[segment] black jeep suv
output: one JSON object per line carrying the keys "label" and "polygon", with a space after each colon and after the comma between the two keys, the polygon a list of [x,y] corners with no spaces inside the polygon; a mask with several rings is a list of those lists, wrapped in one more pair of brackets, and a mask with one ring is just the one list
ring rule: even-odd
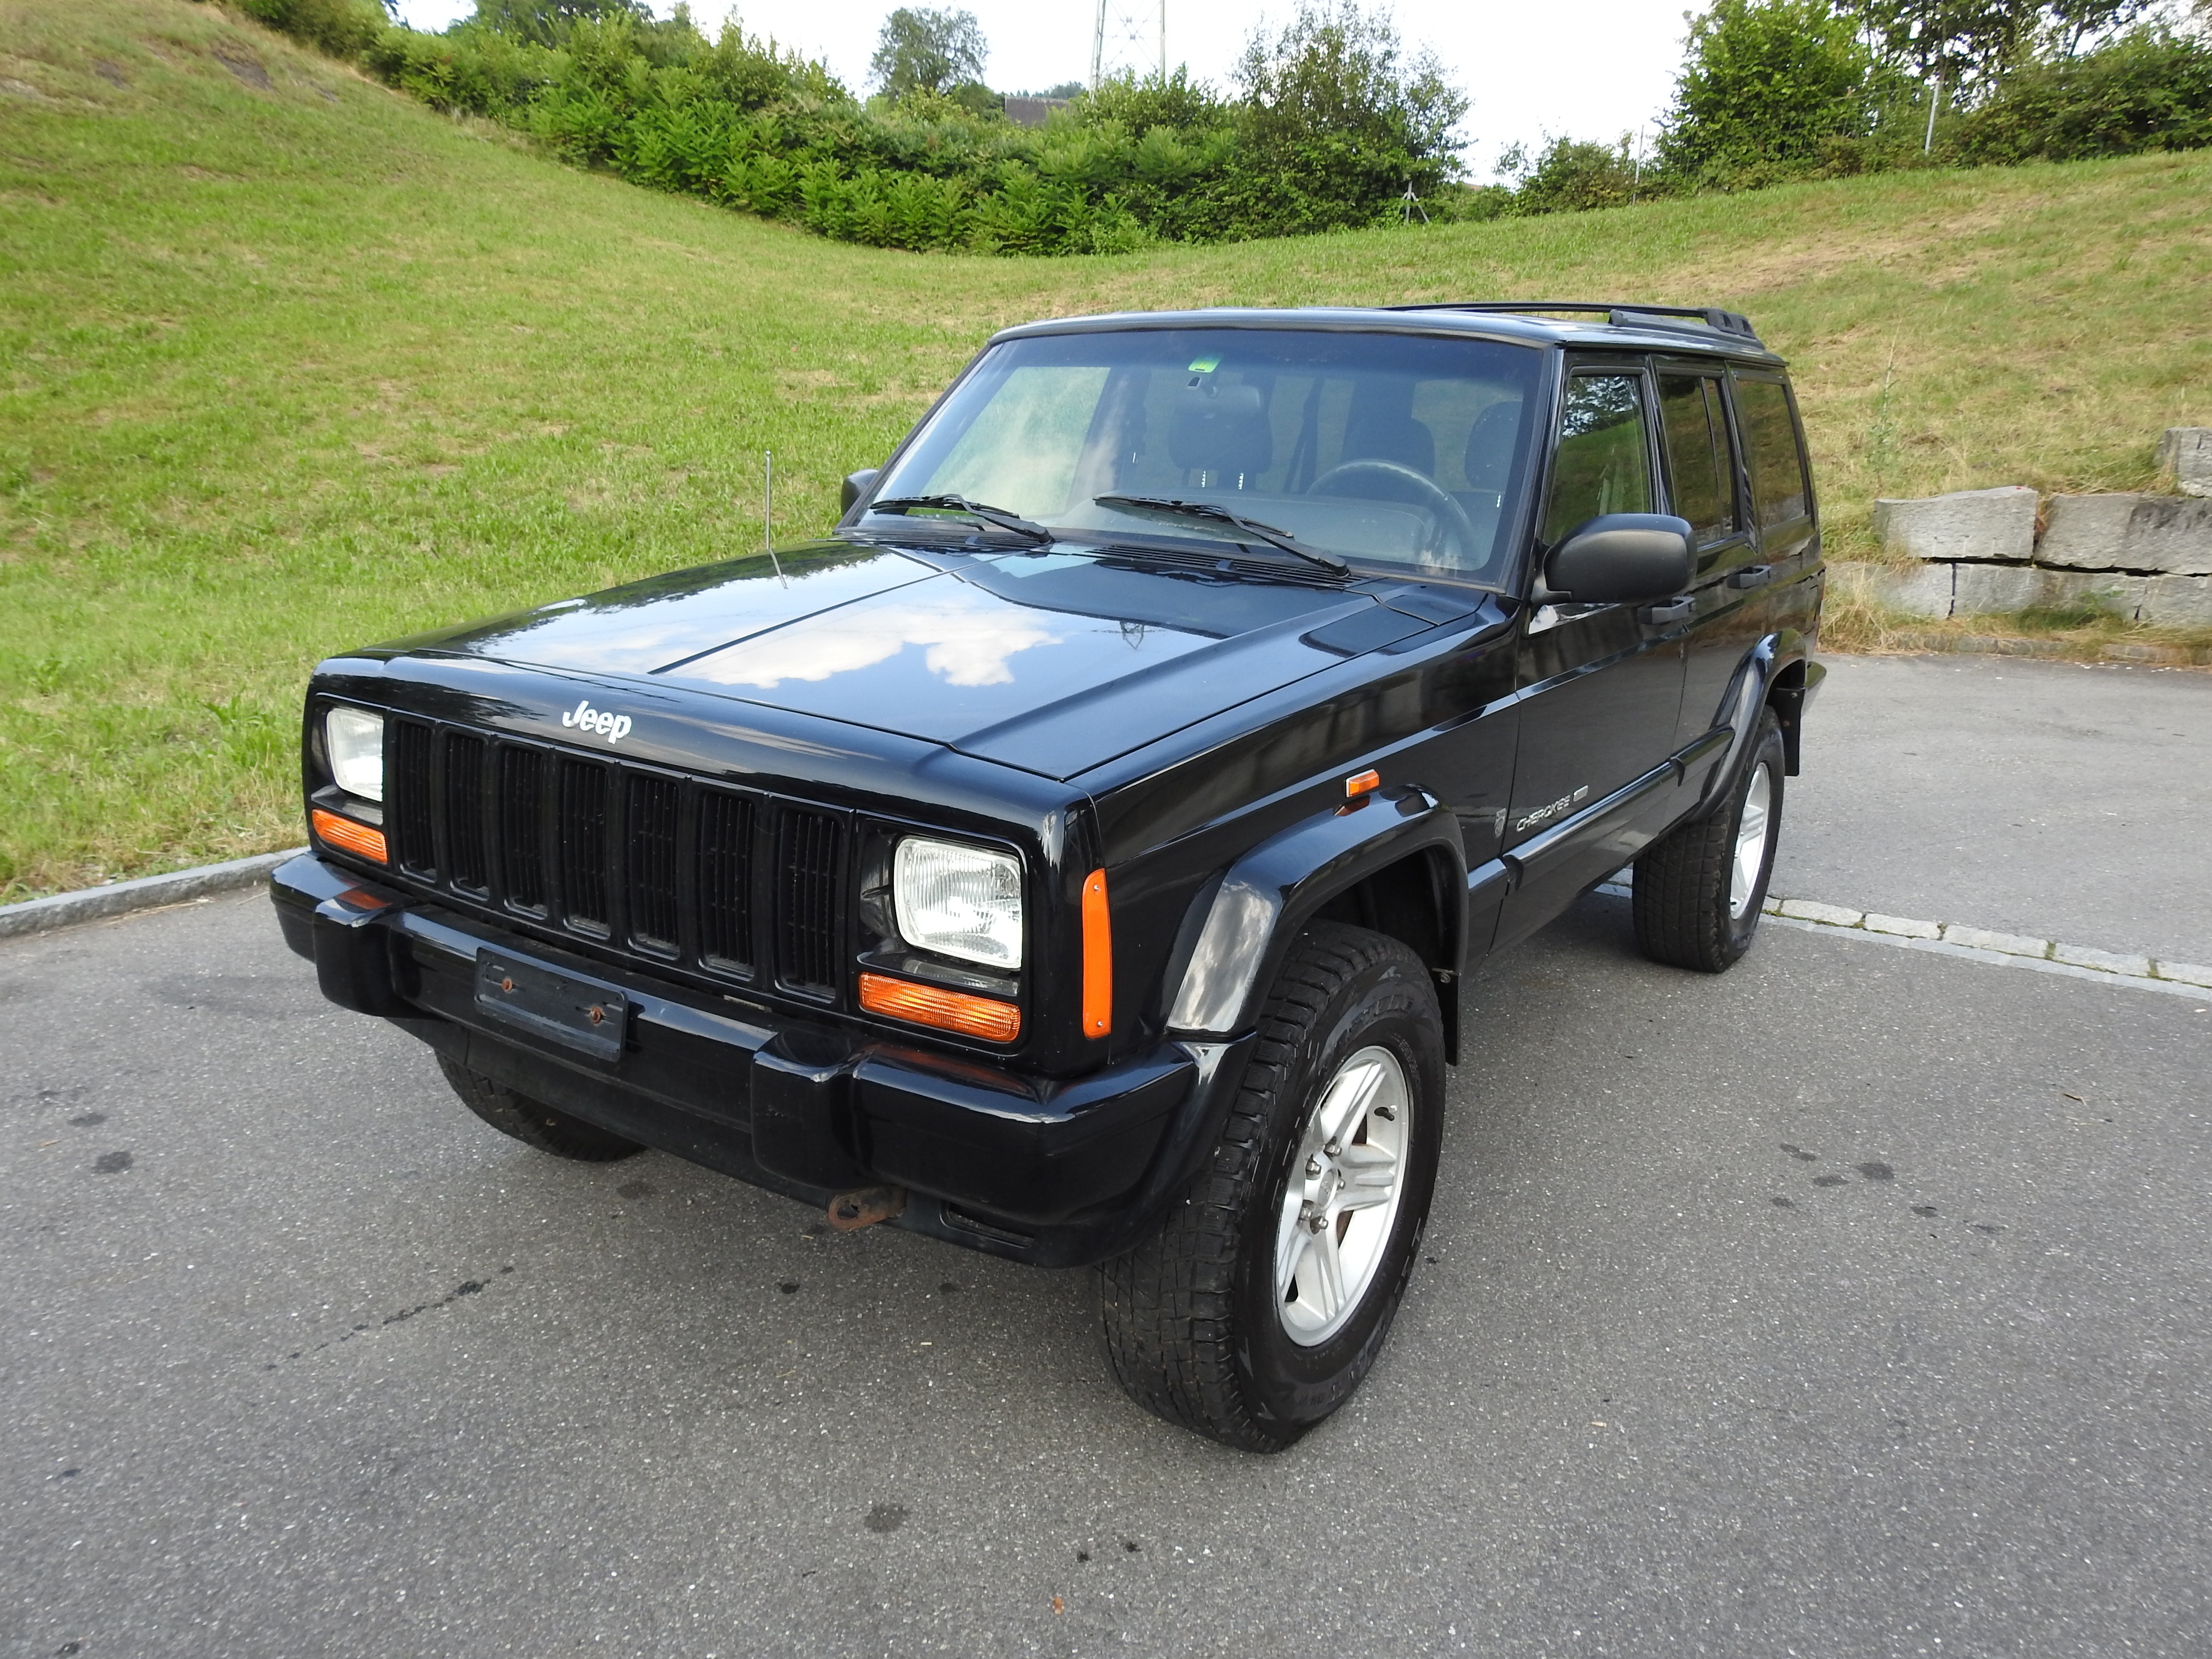
{"label": "black jeep suv", "polygon": [[1813,664],[1823,579],[1812,488],[1784,366],[1735,313],[1650,307],[1441,305],[1393,309],[1228,310],[1073,319],[999,334],[879,470],[854,475],[833,536],[325,660],[307,690],[303,772],[313,846],[273,879],[284,933],[338,1004],[390,1019],[431,1045],[463,1103],[500,1130],[556,1156],[610,1160],[652,1146],[823,1208],[841,1227],[884,1223],[1040,1267],[1093,1266],[1112,1367],[1133,1397],[1171,1419],[1239,1447],[1280,1449],[1343,1403],[1376,1356],[1413,1267],[1437,1168],[1461,976],[1632,862],[1636,934],[1658,960],[1716,973],[1742,954],[1758,922]]}

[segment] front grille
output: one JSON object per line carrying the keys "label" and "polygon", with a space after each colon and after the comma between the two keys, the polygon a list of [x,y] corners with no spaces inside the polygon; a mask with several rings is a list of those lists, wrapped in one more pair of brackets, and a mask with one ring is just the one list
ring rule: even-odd
{"label": "front grille", "polygon": [[779,927],[781,945],[780,977],[787,988],[817,996],[830,995],[837,986],[842,951],[841,898],[843,890],[841,824],[834,816],[800,809],[787,809],[781,817],[779,852]]}
{"label": "front grille", "polygon": [[629,920],[633,943],[656,954],[672,954],[678,947],[677,857],[680,787],[673,779],[635,773],[628,777],[625,837],[629,855]]}
{"label": "front grille", "polygon": [[607,817],[608,769],[592,763],[565,758],[561,764],[560,861],[565,896],[564,917],[569,927],[602,936],[610,930],[606,861],[609,844]]}
{"label": "front grille", "polygon": [[778,990],[821,1004],[842,1006],[857,940],[851,919],[850,820],[835,810],[567,750],[396,717],[389,722],[386,805],[398,879],[462,908],[522,917],[605,954]]}
{"label": "front grille", "polygon": [[697,873],[701,955],[709,964],[741,971],[749,970],[754,960],[752,887],[755,805],[750,799],[718,791],[702,791],[697,797]]}
{"label": "front grille", "polygon": [[388,817],[394,845],[392,851],[398,867],[410,873],[434,879],[439,872],[435,846],[432,759],[433,728],[417,722],[403,721],[393,724],[387,740],[390,751],[387,783]]}
{"label": "front grille", "polygon": [[444,775],[448,850],[446,863],[454,887],[477,895],[489,894],[489,851],[484,833],[484,798],[485,744],[482,739],[454,734],[447,738]]}
{"label": "front grille", "polygon": [[508,906],[527,914],[541,915],[545,912],[548,889],[544,859],[544,775],[548,757],[540,750],[508,746],[499,752],[498,861]]}

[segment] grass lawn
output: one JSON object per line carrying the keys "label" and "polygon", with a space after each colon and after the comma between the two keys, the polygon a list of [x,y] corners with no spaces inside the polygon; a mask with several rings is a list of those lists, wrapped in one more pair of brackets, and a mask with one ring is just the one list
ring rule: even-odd
{"label": "grass lawn", "polygon": [[0,0],[0,900],[296,842],[296,702],[309,665],[345,647],[717,557],[759,544],[761,452],[775,451],[781,531],[815,532],[833,518],[837,478],[881,455],[994,327],[1040,315],[1121,307],[1559,295],[1723,304],[1747,311],[1794,363],[1838,546],[1863,545],[1871,496],[2017,482],[2049,489],[2142,485],[2161,427],[2212,423],[2212,152],[2078,166],[1890,176],[1601,214],[1054,262],[919,256],[848,246],[549,163],[493,128],[453,122],[195,0]]}

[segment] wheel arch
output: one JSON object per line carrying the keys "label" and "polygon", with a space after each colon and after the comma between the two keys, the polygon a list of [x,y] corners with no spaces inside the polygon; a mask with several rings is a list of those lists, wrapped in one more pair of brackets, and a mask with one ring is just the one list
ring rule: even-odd
{"label": "wheel arch", "polygon": [[1194,941],[1166,987],[1168,1029],[1172,1036],[1216,1042],[1248,1030],[1297,937],[1315,920],[1340,921],[1399,939],[1425,963],[1437,986],[1448,1061],[1458,1057],[1455,982],[1465,956],[1465,856],[1455,815],[1424,792],[1410,789],[1394,800],[1373,800],[1363,807],[1331,812],[1291,826],[1248,851],[1194,899],[1188,927]]}
{"label": "wheel arch", "polygon": [[1800,769],[1800,734],[1803,708],[1826,671],[1809,659],[1807,636],[1792,628],[1762,635],[1745,653],[1717,711],[1717,723],[1731,730],[1723,759],[1706,775],[1699,810],[1711,806],[1720,796],[1753,738],[1761,710],[1772,708],[1784,733],[1785,776],[1797,776]]}

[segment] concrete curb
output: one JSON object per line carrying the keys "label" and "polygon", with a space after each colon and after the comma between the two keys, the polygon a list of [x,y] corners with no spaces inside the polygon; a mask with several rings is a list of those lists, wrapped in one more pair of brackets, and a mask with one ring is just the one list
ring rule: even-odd
{"label": "concrete curb", "polygon": [[1891,635],[1891,649],[1908,653],[1994,655],[2087,664],[2106,663],[2184,668],[2212,665],[2212,649],[2124,641],[2106,641],[2094,653],[2064,641],[1999,635],[1951,635],[1914,629],[1901,629]]}
{"label": "concrete curb", "polygon": [[[1836,937],[1847,937],[1956,957],[1988,964],[2017,968],[2204,1000],[2212,997],[2212,967],[2141,955],[2129,955],[1956,924],[1905,918],[1770,895],[1762,909],[1775,925]],[[1601,895],[1632,898],[1632,882],[1620,879],[1626,871],[1594,890]]]}
{"label": "concrete curb", "polygon": [[86,922],[183,902],[256,884],[275,866],[306,850],[301,848],[148,877],[0,907],[0,939],[23,936]]}

